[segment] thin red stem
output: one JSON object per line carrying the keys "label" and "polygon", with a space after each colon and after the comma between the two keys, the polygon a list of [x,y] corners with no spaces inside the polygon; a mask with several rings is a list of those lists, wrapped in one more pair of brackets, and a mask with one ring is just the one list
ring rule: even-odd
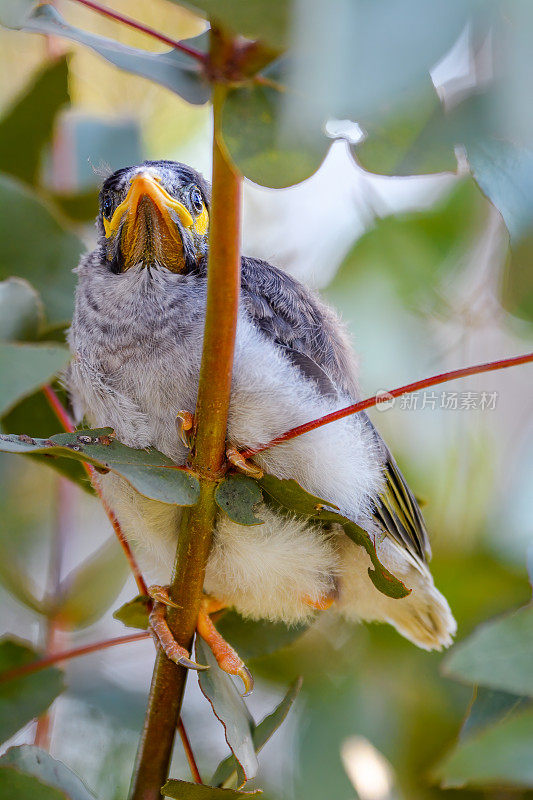
{"label": "thin red stem", "polygon": [[189,765],[192,777],[196,784],[203,784],[190,743],[183,721],[180,716],[178,723],[178,730],[182,743]]}
{"label": "thin red stem", "polygon": [[119,645],[144,640],[151,637],[151,633],[147,631],[143,631],[138,633],[134,633],[108,640],[104,640],[88,645],[48,655],[40,659],[17,668],[12,669],[0,674],[0,684],[44,669],[54,664],[68,660]]}
{"label": "thin red stem", "polygon": [[471,375],[489,372],[523,364],[533,361],[533,352],[528,354],[459,369],[429,377],[386,392],[382,392],[369,398],[314,420],[293,428],[275,438],[268,443],[255,448],[250,448],[242,452],[243,458],[249,458],[263,451],[315,429],[345,417],[367,409],[376,405],[385,398],[396,397],[456,379],[466,377]]}
{"label": "thin red stem", "polygon": [[[147,595],[148,589],[130,546],[114,513],[105,500],[101,490],[96,480],[95,471],[89,464],[82,462],[85,470],[91,481],[93,488],[98,496],[109,519],[119,542],[127,559],[136,582],[140,594]],[[75,428],[73,422],[51,386],[45,384],[43,391],[52,409],[66,432],[74,432]]]}
{"label": "thin red stem", "polygon": [[156,30],[118,12],[116,12],[92,0],[72,0],[81,4],[100,14],[126,25],[143,33],[188,55],[199,62],[204,63],[207,61],[206,55],[182,43],[181,41],[175,40]]}

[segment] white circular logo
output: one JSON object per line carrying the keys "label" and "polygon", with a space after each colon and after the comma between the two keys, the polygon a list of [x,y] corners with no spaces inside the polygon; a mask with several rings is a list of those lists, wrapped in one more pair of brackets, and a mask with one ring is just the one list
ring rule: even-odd
{"label": "white circular logo", "polygon": [[375,408],[379,411],[385,411],[390,409],[394,407],[395,401],[395,397],[391,395],[388,391],[384,390],[379,390],[376,394],[377,400]]}

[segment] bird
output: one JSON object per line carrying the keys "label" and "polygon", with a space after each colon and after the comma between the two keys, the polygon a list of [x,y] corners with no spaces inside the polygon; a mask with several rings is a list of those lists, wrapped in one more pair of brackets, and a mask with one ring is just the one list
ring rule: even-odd
{"label": "bird", "polygon": [[[212,647],[221,668],[246,680],[248,673],[239,657],[214,629],[207,611],[230,607],[246,618],[294,624],[308,620],[321,609],[331,608],[348,620],[387,623],[418,647],[429,650],[450,646],[457,627],[447,601],[435,586],[429,569],[430,545],[421,511],[386,444],[366,414],[360,413],[336,421],[255,455],[254,466],[281,479],[294,479],[309,493],[327,500],[370,535],[381,563],[412,591],[400,600],[381,594],[368,577],[369,555],[346,535],[341,526],[321,524],[262,505],[256,513],[263,523],[252,527],[237,524],[221,512],[216,519],[204,583],[206,602],[198,629]],[[210,185],[194,168],[168,160],[147,161],[117,170],[105,180],[100,190],[96,248],[82,256],[78,265],[74,317],[67,337],[73,357],[64,378],[75,418],[94,427],[112,426],[119,441],[133,448],[155,447],[179,465],[186,465],[189,454],[186,437],[177,435],[176,416],[195,409],[203,339],[209,243]],[[261,259],[243,256],[227,435],[228,446],[234,452],[262,446],[287,430],[360,400],[355,353],[339,316],[311,290],[280,269]],[[150,499],[136,492],[125,479],[111,472],[97,477],[100,491],[157,588],[168,583],[175,555],[181,508]],[[160,640],[177,662],[198,669],[186,652],[165,644],[164,620],[159,612],[153,626],[160,625]],[[165,590],[156,588],[152,595],[159,609]]]}

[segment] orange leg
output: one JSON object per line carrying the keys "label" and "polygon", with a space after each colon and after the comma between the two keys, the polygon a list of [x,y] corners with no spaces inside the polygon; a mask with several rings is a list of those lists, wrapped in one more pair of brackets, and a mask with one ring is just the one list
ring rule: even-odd
{"label": "orange leg", "polygon": [[243,682],[245,691],[243,697],[248,695],[253,691],[254,682],[250,672],[236,652],[228,643],[217,630],[209,614],[224,608],[224,604],[211,598],[207,598],[202,601],[197,623],[197,632],[208,645],[213,653],[221,669],[229,674],[239,676]]}
{"label": "orange leg", "polygon": [[316,610],[326,610],[330,608],[338,597],[338,590],[334,589],[326,595],[324,595],[317,599],[314,599],[306,595],[302,598],[306,605]]}
{"label": "orange leg", "polygon": [[153,600],[153,606],[149,616],[150,627],[157,643],[165,653],[168,658],[178,664],[188,669],[201,670],[209,668],[203,665],[198,664],[190,658],[187,650],[179,645],[175,640],[166,620],[165,606],[176,606],[168,596],[168,592],[164,587],[158,586],[151,586],[148,591]]}

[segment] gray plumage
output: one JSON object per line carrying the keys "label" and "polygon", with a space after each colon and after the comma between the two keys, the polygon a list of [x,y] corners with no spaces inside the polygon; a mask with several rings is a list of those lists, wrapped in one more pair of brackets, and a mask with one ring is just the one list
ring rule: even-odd
{"label": "gray plumage", "polygon": [[[291,518],[281,517],[265,506],[258,513],[265,523],[256,527],[239,526],[221,515],[217,524],[205,582],[206,591],[251,617],[295,622],[312,614],[309,604],[336,590],[339,596],[334,606],[348,618],[390,622],[404,635],[426,650],[450,644],[456,626],[445,599],[435,588],[426,563],[427,539],[421,513],[393,458],[366,415],[361,414],[331,424],[262,453],[256,460],[264,469],[282,478],[295,478],[309,491],[329,500],[374,537],[380,560],[413,591],[410,596],[397,601],[380,594],[368,578],[369,559],[364,550],[351,542],[339,527],[328,530]],[[73,358],[66,381],[78,419],[84,416],[92,426],[113,426],[119,439],[132,447],[154,446],[182,465],[188,454],[176,435],[175,418],[178,409],[194,411],[201,353],[206,291],[206,237],[174,220],[184,241],[184,270],[171,272],[163,263],[137,264],[123,270],[117,237],[105,237],[102,216],[98,216],[99,245],[79,262],[75,312],[69,337]],[[287,429],[357,400],[355,359],[336,314],[298,282],[266,262],[243,257],[241,294],[228,426],[228,441],[240,448],[266,443]],[[167,581],[174,555],[180,509],[138,496],[125,481],[111,474],[101,477],[101,488],[145,566],[159,583]],[[190,199],[191,186],[198,188],[207,208],[210,188],[191,168],[169,162],[148,162],[115,174],[105,183],[100,197],[111,214],[124,199],[132,178],[140,172],[158,175],[164,188],[196,215]]]}

